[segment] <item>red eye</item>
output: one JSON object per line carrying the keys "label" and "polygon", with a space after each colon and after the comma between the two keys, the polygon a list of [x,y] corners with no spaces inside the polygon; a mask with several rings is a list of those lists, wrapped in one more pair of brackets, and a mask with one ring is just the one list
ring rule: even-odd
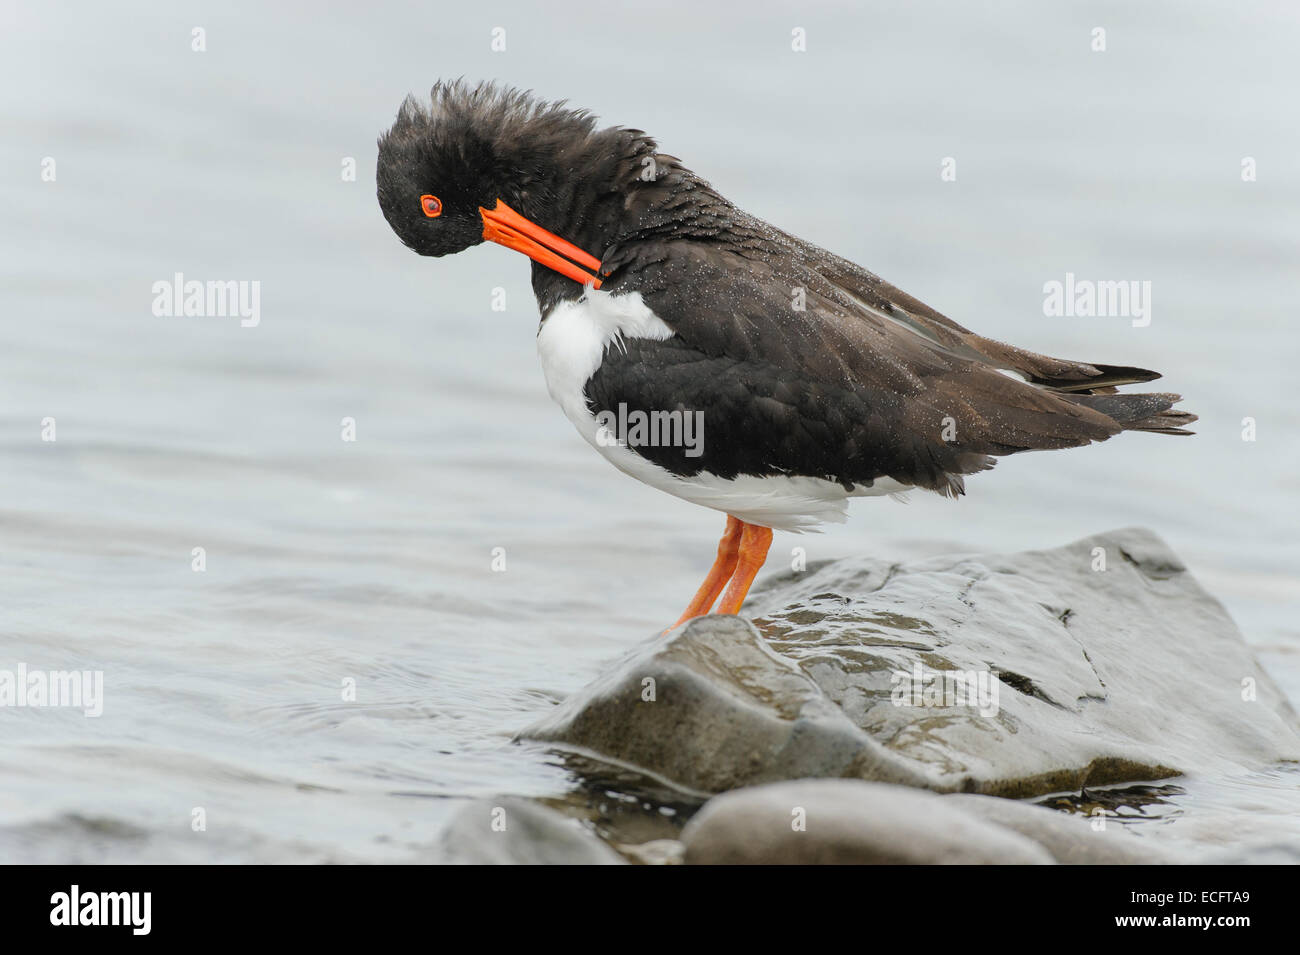
{"label": "red eye", "polygon": [[435,218],[441,215],[442,209],[441,201],[435,196],[426,194],[421,196],[421,204],[424,215],[430,218]]}

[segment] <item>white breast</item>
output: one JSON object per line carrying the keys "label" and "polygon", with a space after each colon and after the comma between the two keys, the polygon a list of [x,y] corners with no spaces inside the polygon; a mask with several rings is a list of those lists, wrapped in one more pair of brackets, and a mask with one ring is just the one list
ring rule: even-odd
{"label": "white breast", "polygon": [[538,336],[538,348],[549,393],[587,441],[622,472],[651,486],[691,502],[736,516],[743,521],[789,531],[813,530],[819,522],[845,522],[847,497],[895,494],[907,487],[889,479],[878,479],[871,488],[859,486],[850,492],[837,483],[816,478],[793,476],[718,478],[705,472],[689,478],[679,477],[622,446],[600,441],[597,437],[600,427],[582,390],[600,365],[608,347],[620,348],[626,338],[665,340],[675,332],[646,306],[639,292],[617,295],[589,288],[581,299],[559,303],[545,320]]}

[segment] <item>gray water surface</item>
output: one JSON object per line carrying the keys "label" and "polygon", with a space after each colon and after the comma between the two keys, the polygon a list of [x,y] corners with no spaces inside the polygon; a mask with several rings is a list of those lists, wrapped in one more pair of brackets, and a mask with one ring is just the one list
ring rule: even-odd
{"label": "gray water surface", "polygon": [[[607,122],[644,128],[745,209],[859,262],[982,334],[1067,357],[1159,368],[1201,419],[1194,439],[1132,434],[1090,449],[1005,459],[957,504],[931,496],[857,501],[850,524],[813,537],[776,536],[773,568],[802,546],[811,560],[863,552],[891,556],[920,541],[973,551],[1049,547],[1114,526],[1145,524],[1167,539],[1227,607],[1293,700],[1300,702],[1298,567],[1297,253],[1300,249],[1299,10],[1279,4],[860,4],[719,6],[672,2],[643,6],[233,3],[6,5],[1,35],[0,237],[0,667],[103,670],[106,702],[97,720],[70,709],[0,708],[0,857],[8,861],[382,861],[420,858],[457,799],[503,791],[563,799],[571,773],[541,750],[510,744],[510,736],[625,648],[674,620],[709,564],[722,518],[636,484],[602,463],[547,398],[534,350],[537,317],[524,259],[491,245],[445,260],[420,259],[397,243],[374,202],[374,143],[404,96],[442,77],[494,78],[592,108]],[[1045,317],[1042,286],[1069,273],[1088,279],[1151,281],[1153,319]],[[152,285],[179,272],[192,279],[260,281],[261,319],[154,316]],[[1295,809],[1295,777],[1279,776],[1234,803]],[[1258,181],[1241,181],[1242,157],[1257,160]],[[1089,50],[1095,26],[1107,28],[1107,51]],[[939,179],[943,157],[956,159],[957,181]],[[790,50],[793,28],[806,29],[807,52]],[[493,27],[505,28],[506,51],[491,51]],[[206,572],[191,570],[193,548],[205,548]],[[206,30],[206,52],[191,50],[193,28]],[[1242,441],[1243,418],[1256,420],[1257,440]],[[43,419],[55,419],[57,441],[42,441]],[[358,440],[340,440],[349,416]]]}

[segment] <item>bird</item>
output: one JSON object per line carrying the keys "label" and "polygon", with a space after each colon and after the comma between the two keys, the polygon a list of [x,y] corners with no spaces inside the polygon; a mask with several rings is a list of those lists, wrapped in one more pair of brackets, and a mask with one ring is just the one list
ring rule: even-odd
{"label": "bird", "polygon": [[1054,358],[980,336],[847,259],[798,238],[740,209],[641,129],[599,125],[591,112],[491,81],[476,84],[439,80],[426,100],[408,96],[378,141],[376,188],[382,214],[403,244],[423,256],[441,257],[490,241],[527,255],[540,316],[537,345],[547,390],[586,441],[619,470],[659,490],[726,515],[714,563],[672,629],[707,613],[738,614],[778,531],[804,532],[846,519],[850,499],[920,490],[955,498],[965,493],[965,477],[991,469],[998,457],[1028,451],[1081,447],[1131,430],[1183,436],[1197,416],[1175,408],[1179,394],[1118,391],[1162,376],[1147,369]]}

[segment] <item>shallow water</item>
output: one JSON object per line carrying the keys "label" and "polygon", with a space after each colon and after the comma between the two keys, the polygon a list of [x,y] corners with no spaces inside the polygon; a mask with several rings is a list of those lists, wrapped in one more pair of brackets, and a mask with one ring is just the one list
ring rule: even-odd
{"label": "shallow water", "polygon": [[[1191,440],[1132,434],[1092,449],[1004,460],[962,500],[858,501],[852,523],[816,537],[777,536],[773,567],[800,545],[812,560],[865,551],[889,557],[919,541],[974,550],[1045,548],[1114,526],[1142,523],[1163,535],[1229,609],[1294,701],[1300,702],[1300,626],[1296,621],[1300,413],[1293,399],[1300,137],[1291,100],[1299,78],[1300,13],[1273,5],[1110,4],[1085,12],[1011,4],[995,18],[964,4],[835,6],[793,20],[788,4],[750,5],[744,17],[691,3],[570,16],[553,4],[509,13],[433,5],[337,5],[310,16],[240,4],[6,6],[0,94],[5,319],[0,335],[0,667],[103,670],[106,702],[98,720],[63,709],[0,709],[0,856],[7,860],[386,860],[420,858],[457,798],[505,791],[564,799],[572,773],[540,749],[510,745],[510,736],[619,652],[674,619],[708,564],[722,519],[628,481],[595,457],[547,398],[533,349],[537,317],[523,261],[494,246],[444,261],[421,260],[398,245],[373,200],[374,141],[404,95],[443,77],[496,78],[591,107],[609,121],[645,128],[742,206],[865,265],[980,332],[1052,353],[1159,368],[1202,419]],[[1065,276],[1153,282],[1153,321],[1043,317],[1042,285]],[[155,317],[151,285],[179,271],[190,278],[261,281],[261,320]],[[1246,788],[1239,802],[1295,807],[1295,780]],[[1110,49],[1091,54],[1087,35],[1101,22]],[[1240,181],[1241,157],[1257,157],[1259,182]],[[789,51],[792,27],[808,30],[808,52]],[[957,182],[939,181],[944,156],[957,158]],[[506,27],[507,51],[490,51],[492,27]],[[207,52],[190,50],[192,27],[206,28]],[[1242,418],[1257,419],[1258,440],[1241,440]],[[342,418],[356,419],[357,441],[340,440]],[[56,160],[57,181],[41,182],[42,158]],[[191,571],[192,548],[206,549],[206,572]],[[357,159],[357,181],[340,179],[345,156]],[[490,310],[495,287],[506,289],[507,311]],[[57,421],[57,441],[40,440],[45,417]],[[192,831],[194,808],[206,810],[207,831]]]}

